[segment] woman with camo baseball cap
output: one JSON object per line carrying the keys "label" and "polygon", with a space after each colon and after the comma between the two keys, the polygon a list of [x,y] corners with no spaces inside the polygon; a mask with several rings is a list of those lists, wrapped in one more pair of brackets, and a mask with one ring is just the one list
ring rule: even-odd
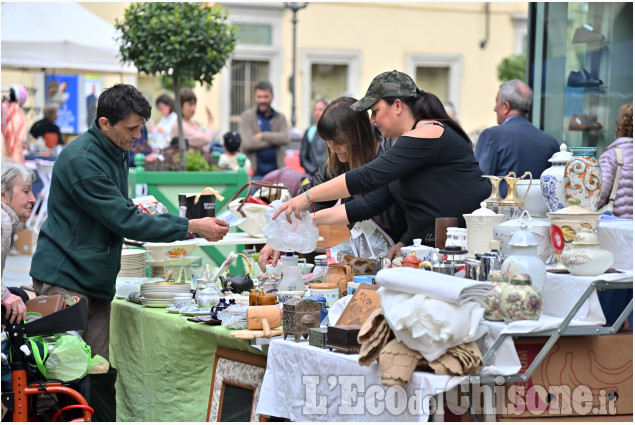
{"label": "woman with camo baseball cap", "polygon": [[314,214],[315,225],[344,224],[364,220],[382,211],[395,202],[405,211],[408,229],[406,233],[390,252],[389,257],[394,257],[403,246],[411,245],[414,238],[421,238],[426,245],[434,246],[435,226],[435,217],[457,217],[460,227],[465,227],[464,214],[473,212],[491,192],[490,183],[484,178],[474,155],[471,141],[459,124],[448,116],[442,103],[434,94],[420,90],[410,76],[402,72],[394,70],[382,73],[373,79],[364,97],[350,106],[358,112],[370,109],[372,122],[384,137],[400,137],[391,149],[371,162],[315,187],[283,204],[272,218],[284,213],[290,222],[292,214],[299,218],[300,211],[310,209],[312,203],[333,200],[364,192],[373,192],[368,195],[342,205],[320,211]]}

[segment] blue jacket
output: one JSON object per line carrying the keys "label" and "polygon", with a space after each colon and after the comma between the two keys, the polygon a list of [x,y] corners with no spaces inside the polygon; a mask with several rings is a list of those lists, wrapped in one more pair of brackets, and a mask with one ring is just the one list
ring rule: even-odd
{"label": "blue jacket", "polygon": [[137,213],[137,208],[128,197],[128,185],[129,153],[122,150],[104,136],[94,122],[92,127],[63,149],[55,162],[48,201],[48,216],[40,231],[36,250],[33,256],[30,275],[38,280],[101,299],[112,300],[115,292],[115,280],[120,268],[123,237],[141,241],[166,242],[182,239],[186,236],[188,224],[187,218],[167,214],[156,216]]}
{"label": "blue jacket", "polygon": [[559,151],[559,145],[555,138],[549,134],[533,126],[526,117],[518,115],[510,119],[506,123],[484,130],[479,137],[474,154],[484,175],[504,176],[512,170],[519,176],[530,170],[534,179],[538,179],[544,170],[550,166],[549,160],[553,154]]}

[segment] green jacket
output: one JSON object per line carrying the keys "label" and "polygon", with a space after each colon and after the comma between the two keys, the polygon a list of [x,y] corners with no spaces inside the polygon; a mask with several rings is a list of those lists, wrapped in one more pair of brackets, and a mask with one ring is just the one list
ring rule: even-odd
{"label": "green jacket", "polygon": [[188,219],[168,214],[156,216],[137,213],[137,208],[128,197],[128,183],[129,153],[122,150],[104,136],[94,122],[92,127],[64,148],[55,162],[48,200],[48,216],[40,231],[36,250],[33,256],[30,275],[38,280],[101,299],[112,300],[115,292],[115,280],[121,264],[121,251],[124,237],[136,240],[154,242],[167,242],[182,239],[187,235]]}

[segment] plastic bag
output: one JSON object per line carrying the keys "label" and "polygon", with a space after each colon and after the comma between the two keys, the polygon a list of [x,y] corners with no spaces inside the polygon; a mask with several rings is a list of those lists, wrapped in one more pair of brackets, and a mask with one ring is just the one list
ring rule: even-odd
{"label": "plastic bag", "polygon": [[264,214],[266,223],[261,230],[267,239],[267,243],[275,250],[286,252],[291,252],[308,253],[315,250],[319,236],[319,230],[313,223],[312,217],[308,211],[301,211],[301,221],[292,214],[292,223],[288,222],[285,214],[281,214],[275,221],[271,219],[282,203],[278,200],[271,203]]}
{"label": "plastic bag", "polygon": [[91,357],[91,349],[81,338],[75,335],[66,334],[61,336],[53,344],[54,349],[50,352],[45,364],[48,379],[58,379],[62,381],[69,381],[82,378],[87,374]]}
{"label": "plastic bag", "polygon": [[108,373],[110,366],[109,361],[99,355],[95,355],[89,362],[88,369],[88,374]]}

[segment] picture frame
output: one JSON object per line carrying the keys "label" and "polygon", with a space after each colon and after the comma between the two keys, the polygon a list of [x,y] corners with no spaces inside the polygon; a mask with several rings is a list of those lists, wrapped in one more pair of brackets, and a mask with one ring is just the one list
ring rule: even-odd
{"label": "picture frame", "polygon": [[257,422],[266,421],[266,418],[255,413],[266,368],[266,357],[218,346],[216,352],[214,362],[207,418],[207,422]]}

